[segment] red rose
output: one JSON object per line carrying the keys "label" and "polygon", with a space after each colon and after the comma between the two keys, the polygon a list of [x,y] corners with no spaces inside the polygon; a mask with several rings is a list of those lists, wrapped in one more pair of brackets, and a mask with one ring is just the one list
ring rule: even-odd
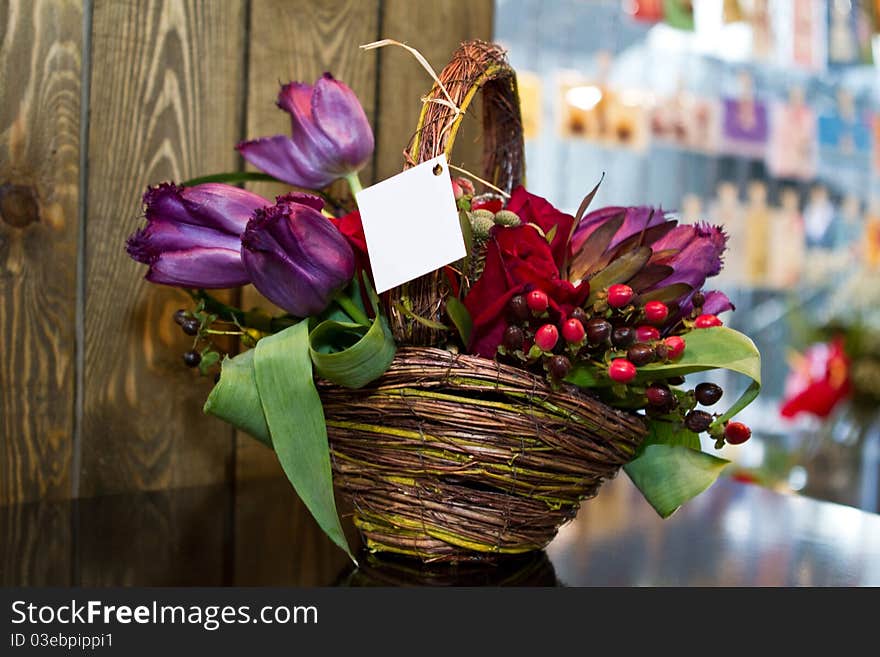
{"label": "red rose", "polygon": [[554,207],[545,199],[527,192],[524,187],[520,186],[513,190],[506,209],[518,215],[524,223],[533,223],[539,226],[545,235],[549,235],[554,231],[550,245],[553,258],[557,268],[561,268],[565,260],[574,223],[574,217],[562,212]]}
{"label": "red rose", "polygon": [[543,290],[549,297],[551,318],[557,321],[568,315],[590,292],[587,284],[576,287],[568,281],[560,278],[558,266],[550,246],[544,237],[532,226],[522,225],[515,227],[495,226],[490,233],[484,270],[463,301],[474,321],[469,352],[493,359],[507,326],[506,313],[507,304],[513,296],[537,289]]}

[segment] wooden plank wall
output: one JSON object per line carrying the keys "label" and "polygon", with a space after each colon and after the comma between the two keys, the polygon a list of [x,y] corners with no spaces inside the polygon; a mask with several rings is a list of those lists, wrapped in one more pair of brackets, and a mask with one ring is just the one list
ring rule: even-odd
{"label": "wooden plank wall", "polygon": [[[377,151],[364,182],[396,173],[419,110],[418,98],[431,87],[425,72],[402,50],[362,53],[357,46],[384,36],[404,40],[419,48],[439,70],[462,39],[491,37],[493,0],[415,2],[389,0],[0,0],[0,369],[0,504],[202,484],[278,472],[273,456],[200,411],[211,384],[180,365],[188,341],[171,321],[171,313],[186,302],[181,293],[148,285],[142,280],[143,268],[127,258],[122,244],[140,220],[140,197],[147,184],[243,167],[232,146],[240,139],[288,131],[287,117],[273,105],[279,81],[312,80],[327,69],[352,86],[363,102],[376,130]],[[474,144],[464,143],[455,158],[471,167]]]}

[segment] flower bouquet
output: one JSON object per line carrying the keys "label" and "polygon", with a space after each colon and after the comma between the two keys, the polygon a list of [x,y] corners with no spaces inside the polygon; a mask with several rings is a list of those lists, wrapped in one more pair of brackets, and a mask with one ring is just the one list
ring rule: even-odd
{"label": "flower bouquet", "polygon": [[[523,141],[515,75],[498,46],[478,41],[462,44],[425,99],[418,127],[406,153],[405,169],[450,152],[463,115],[479,89],[483,91],[484,180],[472,175],[454,178],[439,164],[434,171],[449,176],[449,210],[459,216],[466,257],[377,295],[361,216],[352,202],[333,198],[327,186],[336,179],[347,179],[356,200],[362,191],[356,174],[373,152],[373,136],[363,110],[351,90],[327,73],[313,85],[294,82],[281,87],[277,105],[292,116],[292,133],[239,143],[239,153],[265,173],[244,175],[289,183],[292,191],[272,201],[226,183],[243,175],[219,175],[178,185],[163,183],[145,193],[146,226],[128,240],[130,256],[149,266],[147,281],[190,289],[195,305],[174,317],[195,343],[183,361],[209,375],[221,368],[204,409],[272,447],[296,491],[330,539],[351,554],[338,517],[333,487],[353,505],[354,520],[368,549],[448,561],[540,550],[604,481],[623,467],[649,502],[664,517],[713,483],[726,462],[701,450],[700,433],[709,434],[717,446],[747,440],[749,429],[730,419],[759,393],[760,357],[750,339],[723,326],[718,314],[733,307],[721,291],[702,291],[706,280],[720,271],[726,236],[711,225],[679,226],[660,209],[612,207],[587,213],[595,188],[573,216],[523,189]],[[710,413],[723,391],[708,382],[686,390],[684,375],[714,368],[729,368],[753,380],[746,392],[725,413]],[[205,290],[250,284],[285,312],[275,315],[226,306]],[[230,333],[239,337],[243,352],[224,357],[213,338]],[[478,194],[473,180],[490,191]]]}

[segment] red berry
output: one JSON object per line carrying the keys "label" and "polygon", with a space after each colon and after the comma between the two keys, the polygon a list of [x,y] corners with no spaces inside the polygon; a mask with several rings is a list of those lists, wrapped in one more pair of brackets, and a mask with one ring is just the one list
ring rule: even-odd
{"label": "red berry", "polygon": [[638,342],[652,342],[660,339],[660,333],[657,328],[650,326],[643,325],[636,328],[636,338]]}
{"label": "red berry", "polygon": [[671,336],[666,338],[664,342],[667,348],[667,355],[670,360],[675,360],[683,354],[686,345],[684,339],[679,336]]}
{"label": "red berry", "polygon": [[616,382],[623,383],[627,383],[633,380],[637,373],[636,366],[628,360],[623,358],[618,358],[612,360],[608,370],[609,377]]}
{"label": "red berry", "polygon": [[651,323],[656,324],[662,323],[668,316],[668,307],[663,303],[659,301],[649,301],[644,308],[646,320]]}
{"label": "red berry", "polygon": [[540,290],[532,290],[526,297],[527,305],[534,313],[539,314],[545,312],[549,305],[549,299],[546,293]]}
{"label": "red berry", "polygon": [[706,328],[722,326],[723,322],[715,315],[703,314],[697,317],[695,321],[695,328]]}
{"label": "red berry", "polygon": [[746,442],[751,436],[751,431],[749,427],[743,423],[734,421],[727,424],[724,431],[726,441],[730,444],[737,445]]}
{"label": "red berry", "polygon": [[614,308],[621,308],[627,305],[632,299],[634,294],[632,288],[627,285],[621,284],[615,284],[608,287],[607,297],[607,301],[610,306]]}
{"label": "red berry", "polygon": [[552,350],[557,344],[559,337],[559,332],[556,326],[549,324],[545,324],[538,329],[535,334],[535,344],[541,349],[548,352]]}
{"label": "red berry", "polygon": [[574,344],[578,344],[585,338],[585,330],[583,324],[578,319],[570,318],[562,324],[562,337],[569,343]]}

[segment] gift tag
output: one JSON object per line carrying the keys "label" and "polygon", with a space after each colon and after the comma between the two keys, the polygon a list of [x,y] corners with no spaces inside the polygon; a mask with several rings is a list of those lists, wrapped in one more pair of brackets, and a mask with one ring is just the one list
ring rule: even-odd
{"label": "gift tag", "polygon": [[441,155],[361,191],[356,195],[377,292],[381,293],[465,257],[466,250],[452,188],[449,169],[445,155]]}

